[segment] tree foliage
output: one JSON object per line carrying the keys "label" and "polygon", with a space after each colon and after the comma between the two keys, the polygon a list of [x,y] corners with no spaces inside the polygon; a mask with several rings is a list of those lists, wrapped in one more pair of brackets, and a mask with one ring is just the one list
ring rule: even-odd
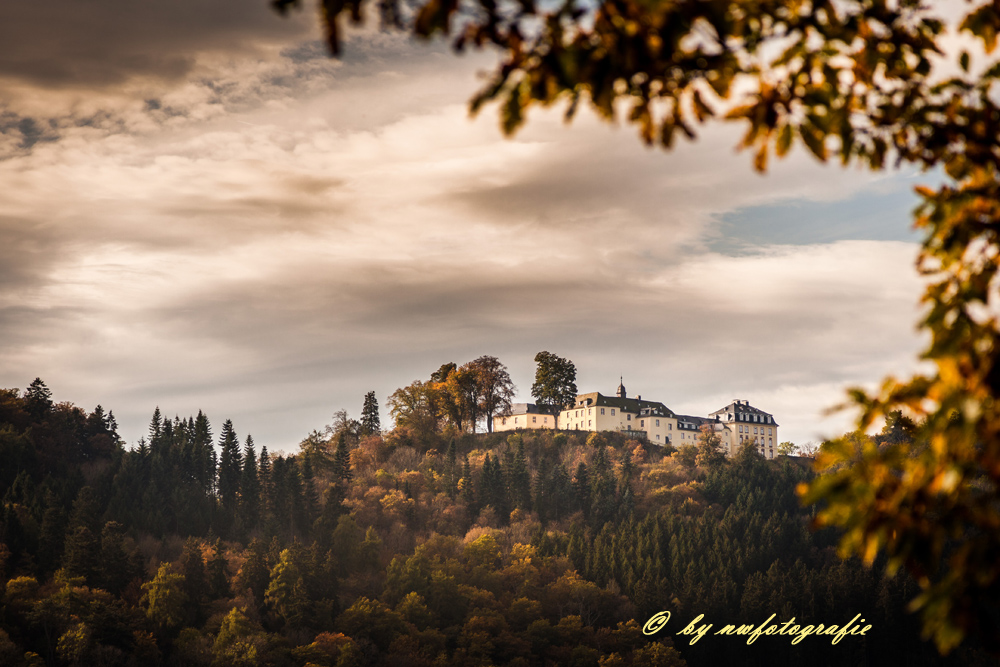
{"label": "tree foliage", "polygon": [[575,365],[569,360],[549,352],[543,351],[536,354],[534,360],[537,365],[536,369],[535,380],[531,388],[531,394],[540,407],[551,414],[555,414],[575,401],[577,393]]}

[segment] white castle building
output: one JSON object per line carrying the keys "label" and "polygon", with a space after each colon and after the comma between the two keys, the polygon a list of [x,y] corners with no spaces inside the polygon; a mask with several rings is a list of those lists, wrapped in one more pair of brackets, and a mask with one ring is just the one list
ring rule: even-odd
{"label": "white castle building", "polygon": [[494,417],[494,431],[525,429],[554,429],[584,431],[618,431],[662,446],[669,444],[678,447],[689,444],[696,444],[704,426],[710,428],[720,436],[726,455],[733,456],[744,442],[752,442],[766,458],[773,459],[778,441],[778,426],[772,415],[750,405],[748,400],[735,399],[728,405],[704,417],[676,414],[660,402],[645,400],[640,396],[628,398],[624,385],[620,384],[614,397],[595,392],[578,395],[574,404],[563,409],[556,415],[545,414],[535,404],[525,403],[514,404],[510,415]]}

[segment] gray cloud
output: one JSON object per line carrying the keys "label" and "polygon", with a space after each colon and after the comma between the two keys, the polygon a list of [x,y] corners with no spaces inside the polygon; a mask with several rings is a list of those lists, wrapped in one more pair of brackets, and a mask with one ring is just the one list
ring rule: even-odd
{"label": "gray cloud", "polygon": [[266,2],[245,2],[238,0],[176,0],[169,2],[136,2],[128,0],[103,0],[99,2],[79,2],[75,0],[47,0],[43,2],[11,2],[0,4],[0,43],[6,45],[0,57],[0,76],[44,87],[104,87],[120,85],[135,76],[154,77],[169,81],[178,81],[192,71],[198,55],[206,50],[234,54],[253,54],[262,42],[278,42],[305,36],[313,30],[312,16],[283,20],[273,13]]}

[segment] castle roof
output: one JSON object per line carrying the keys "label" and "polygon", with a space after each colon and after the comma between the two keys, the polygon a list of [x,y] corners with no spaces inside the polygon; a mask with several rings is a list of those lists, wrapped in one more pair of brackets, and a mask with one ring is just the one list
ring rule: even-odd
{"label": "castle roof", "polygon": [[748,401],[744,399],[734,399],[730,404],[716,411],[709,414],[709,418],[716,418],[724,422],[739,422],[764,423],[770,425],[779,426],[774,420],[772,415],[750,405]]}
{"label": "castle roof", "polygon": [[640,398],[620,398],[616,396],[606,396],[597,391],[585,394],[578,395],[573,408],[588,407],[602,407],[607,406],[617,408],[625,412],[655,416],[673,417],[674,413],[661,402],[647,401]]}

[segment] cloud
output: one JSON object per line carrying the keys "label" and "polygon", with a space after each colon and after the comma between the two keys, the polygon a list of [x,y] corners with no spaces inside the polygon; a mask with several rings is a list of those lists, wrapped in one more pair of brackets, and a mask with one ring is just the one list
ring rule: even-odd
{"label": "cloud", "polygon": [[261,46],[304,37],[315,32],[313,16],[296,16],[289,20],[281,20],[264,1],[248,3],[237,0],[174,0],[170,2],[135,2],[127,0],[104,0],[100,2],[78,2],[74,0],[50,0],[46,2],[24,2],[4,3],[0,9],[0,40],[5,46],[0,62],[0,77],[41,87],[90,89],[118,86],[136,77],[151,77],[167,81],[180,81],[191,72],[199,55],[206,52],[217,52],[235,55],[256,55]]}
{"label": "cloud", "polygon": [[[892,368],[910,368],[919,339],[911,332],[920,285],[912,268],[915,247],[893,235],[859,240],[850,203],[866,193],[896,192],[909,177],[821,167],[799,152],[764,177],[751,173],[748,155],[734,155],[735,132],[717,128],[670,154],[641,148],[630,129],[609,127],[585,114],[566,127],[557,110],[533,112],[527,128],[510,141],[500,137],[493,108],[469,122],[464,102],[475,86],[471,73],[491,62],[489,56],[460,59],[383,35],[378,48],[359,43],[352,60],[332,64],[312,44],[290,41],[249,17],[241,29],[252,43],[229,47],[225,30],[202,26],[189,38],[166,41],[195,59],[175,76],[139,59],[106,76],[128,81],[118,92],[96,78],[85,102],[53,87],[49,107],[19,98],[0,164],[0,305],[2,385],[21,386],[40,374],[61,398],[114,408],[128,440],[138,438],[154,405],[183,415],[204,408],[214,420],[230,417],[269,448],[288,448],[342,406],[356,412],[367,390],[381,397],[448,362],[495,354],[508,364],[526,400],[536,352],[545,348],[576,361],[582,390],[612,391],[621,373],[631,390],[685,412],[704,414],[739,394],[775,414],[793,439],[813,436],[816,415],[848,383],[873,381]],[[733,213],[753,209],[764,219],[790,202],[809,202],[804,218],[823,206],[825,236],[784,244],[780,233],[741,235],[737,257],[718,243],[732,233]],[[49,86],[46,76],[28,73],[18,85]],[[124,38],[103,48],[127,52],[135,42]],[[271,50],[267,60],[247,53],[257,47]]]}

